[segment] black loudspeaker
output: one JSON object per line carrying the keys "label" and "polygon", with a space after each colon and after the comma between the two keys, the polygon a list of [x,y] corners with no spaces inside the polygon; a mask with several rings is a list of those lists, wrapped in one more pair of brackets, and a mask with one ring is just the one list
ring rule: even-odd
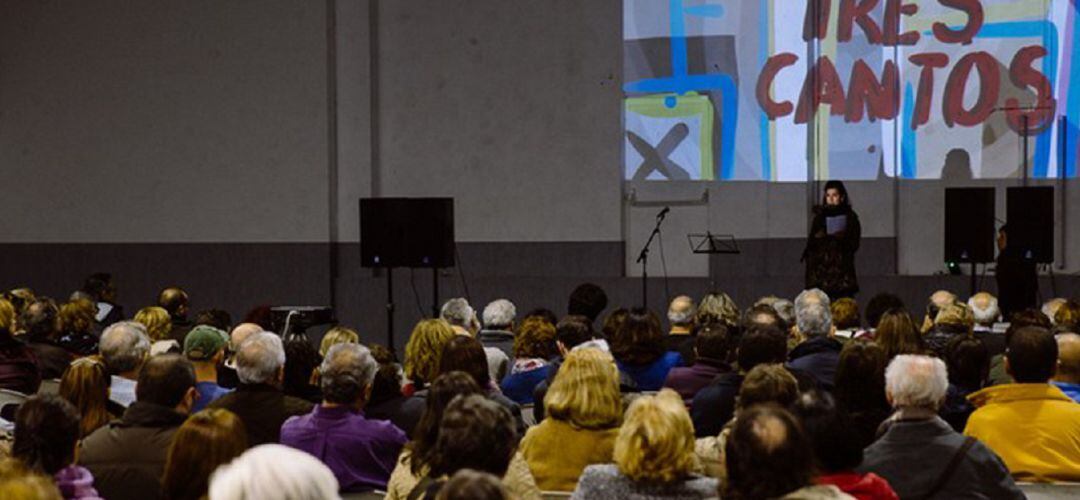
{"label": "black loudspeaker", "polygon": [[1023,256],[1038,263],[1052,263],[1054,259],[1054,209],[1053,205],[1054,188],[1049,186],[1042,187],[1011,187],[1007,189],[1007,245],[1012,248],[1019,248]]}
{"label": "black loudspeaker", "polygon": [[418,268],[440,268],[453,267],[455,250],[453,205],[453,198],[367,198],[360,200],[360,226],[361,266],[376,268],[407,267]]}
{"label": "black loudspeaker", "polygon": [[944,258],[946,262],[964,262],[985,263],[994,261],[995,229],[995,188],[947,188],[945,194],[945,251]]}

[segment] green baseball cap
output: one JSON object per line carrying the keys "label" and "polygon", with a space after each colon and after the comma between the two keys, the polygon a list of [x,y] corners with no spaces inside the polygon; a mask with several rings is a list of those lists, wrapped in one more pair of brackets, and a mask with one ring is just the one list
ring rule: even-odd
{"label": "green baseball cap", "polygon": [[219,329],[206,325],[199,325],[192,329],[186,336],[184,342],[184,355],[191,360],[202,361],[211,359],[216,353],[224,348],[227,343],[227,334]]}

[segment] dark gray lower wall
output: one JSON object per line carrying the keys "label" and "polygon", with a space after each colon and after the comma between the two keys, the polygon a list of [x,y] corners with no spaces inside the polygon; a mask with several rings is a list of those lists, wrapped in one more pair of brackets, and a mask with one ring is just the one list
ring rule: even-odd
{"label": "dark gray lower wall", "polygon": [[[66,298],[90,272],[112,271],[128,314],[152,303],[163,286],[177,285],[189,290],[194,310],[215,307],[227,310],[238,320],[254,305],[325,305],[335,301],[340,321],[358,328],[367,341],[386,342],[386,272],[360,268],[358,244],[338,245],[334,257],[328,244],[263,244],[188,243],[182,244],[0,244],[0,287],[28,286],[58,299]],[[611,307],[640,305],[641,280],[623,276],[624,244],[618,241],[593,243],[459,243],[459,268],[440,271],[440,300],[468,294],[477,308],[500,296],[514,300],[520,312],[545,306],[562,315],[569,292],[582,281],[593,281],[608,291]],[[743,307],[766,293],[792,297],[803,287],[802,269],[799,258],[803,242],[797,239],[742,240],[742,255],[712,257],[712,278],[649,278],[649,306],[663,311],[668,292],[698,297],[713,288],[727,292]],[[866,238],[858,255],[862,301],[883,290],[899,294],[912,310],[920,310],[929,293],[942,287],[966,295],[970,285],[968,276],[895,276],[895,246],[892,238]],[[432,303],[432,270],[394,270],[395,342],[400,349],[412,326],[423,314],[430,314]],[[1080,276],[1042,277],[1042,296],[1080,296]],[[980,288],[997,291],[992,274],[983,279]],[[336,269],[331,267],[331,258],[336,257]]]}

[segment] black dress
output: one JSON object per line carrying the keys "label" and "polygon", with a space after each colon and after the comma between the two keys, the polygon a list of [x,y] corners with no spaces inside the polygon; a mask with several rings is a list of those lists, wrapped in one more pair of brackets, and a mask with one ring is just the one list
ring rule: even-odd
{"label": "black dress", "polygon": [[[859,291],[855,268],[855,254],[859,247],[861,236],[861,226],[857,215],[848,205],[817,207],[803,255],[806,266],[806,289],[819,288],[825,292],[833,299],[841,297],[851,297]],[[833,217],[846,217],[845,229],[837,234],[829,235],[827,231],[827,219]]]}

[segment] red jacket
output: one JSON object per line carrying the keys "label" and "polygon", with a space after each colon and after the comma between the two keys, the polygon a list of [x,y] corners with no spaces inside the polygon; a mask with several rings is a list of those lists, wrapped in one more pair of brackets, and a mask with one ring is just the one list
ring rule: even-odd
{"label": "red jacket", "polygon": [[898,500],[898,496],[885,479],[872,473],[861,474],[854,472],[841,472],[830,475],[821,476],[816,480],[820,484],[830,484],[836,486],[845,493],[854,497],[859,500],[872,500],[879,499]]}

